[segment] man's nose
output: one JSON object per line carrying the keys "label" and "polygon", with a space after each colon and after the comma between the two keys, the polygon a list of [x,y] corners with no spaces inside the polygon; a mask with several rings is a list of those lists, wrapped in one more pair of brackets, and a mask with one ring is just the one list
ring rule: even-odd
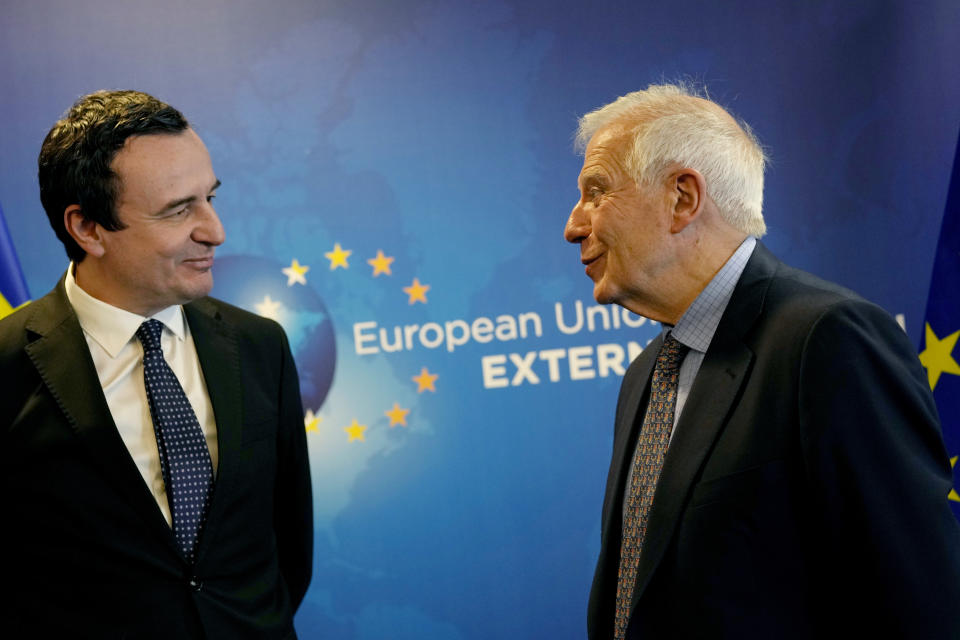
{"label": "man's nose", "polygon": [[213,206],[209,203],[205,203],[201,211],[202,219],[200,224],[196,227],[192,236],[193,240],[197,242],[213,246],[217,246],[223,243],[225,239],[225,232],[222,224]]}
{"label": "man's nose", "polygon": [[583,204],[581,199],[573,208],[567,221],[564,231],[564,236],[567,241],[573,243],[578,243],[583,241],[590,233],[589,217],[583,210]]}

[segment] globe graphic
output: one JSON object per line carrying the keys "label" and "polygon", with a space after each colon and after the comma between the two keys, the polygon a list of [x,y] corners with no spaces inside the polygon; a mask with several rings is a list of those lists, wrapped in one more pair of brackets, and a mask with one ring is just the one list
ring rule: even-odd
{"label": "globe graphic", "polygon": [[330,316],[321,297],[311,286],[296,283],[288,287],[286,276],[282,272],[283,265],[264,257],[234,255],[216,259],[213,267],[214,285],[211,295],[248,311],[278,321],[285,330],[297,365],[303,406],[318,412],[332,384],[336,361],[336,351],[334,330]]}

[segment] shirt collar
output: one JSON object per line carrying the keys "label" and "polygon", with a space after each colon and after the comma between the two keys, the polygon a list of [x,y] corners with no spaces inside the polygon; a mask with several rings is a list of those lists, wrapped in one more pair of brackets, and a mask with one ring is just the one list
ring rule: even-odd
{"label": "shirt collar", "polygon": [[756,245],[757,239],[753,236],[748,236],[686,310],[675,327],[665,326],[665,331],[672,331],[672,335],[681,343],[695,351],[706,352],[743,271]]}
{"label": "shirt collar", "polygon": [[81,327],[88,336],[100,345],[111,358],[116,358],[120,352],[131,340],[142,323],[151,318],[158,320],[180,340],[185,339],[185,326],[182,307],[178,305],[165,308],[149,318],[119,308],[91,296],[77,284],[74,275],[74,263],[71,262],[66,275],[64,284],[67,297],[77,315]]}

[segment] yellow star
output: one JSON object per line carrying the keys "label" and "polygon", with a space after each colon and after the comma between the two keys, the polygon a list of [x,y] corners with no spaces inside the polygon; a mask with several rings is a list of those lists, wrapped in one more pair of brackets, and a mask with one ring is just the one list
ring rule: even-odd
{"label": "yellow star", "polygon": [[0,319],[27,305],[30,301],[26,301],[15,307],[10,304],[3,295],[4,294],[0,293]]}
{"label": "yellow star", "polygon": [[330,270],[334,270],[338,267],[349,268],[347,258],[352,254],[352,250],[342,250],[340,243],[335,243],[334,250],[324,254],[330,261]]}
{"label": "yellow star", "polygon": [[318,414],[314,413],[312,409],[307,409],[304,419],[304,423],[306,432],[318,432],[318,426],[322,419]]}
{"label": "yellow star", "polygon": [[395,402],[391,410],[385,412],[385,414],[390,420],[389,426],[394,427],[397,423],[405,427],[407,426],[406,417],[410,410],[410,409],[401,409],[398,404]]}
{"label": "yellow star", "polygon": [[430,390],[432,393],[436,391],[434,384],[435,380],[438,378],[438,374],[430,374],[425,366],[423,367],[420,374],[412,378],[413,381],[417,382],[418,386],[418,393],[421,393],[425,390]]}
{"label": "yellow star", "polygon": [[273,301],[268,294],[261,302],[254,305],[256,312],[261,316],[275,320],[278,320],[279,312],[282,303],[278,301]]}
{"label": "yellow star", "polygon": [[960,330],[941,339],[937,338],[928,322],[926,325],[925,340],[926,347],[919,357],[921,364],[927,369],[929,385],[933,391],[942,373],[947,373],[960,376],[960,367],[951,354],[960,336]]}
{"label": "yellow star", "polygon": [[[955,488],[950,491],[948,495],[948,499],[955,501],[960,502],[960,495]],[[955,456],[950,460],[952,468],[956,466],[959,456]]]}
{"label": "yellow star", "polygon": [[349,436],[349,442],[356,440],[365,441],[365,437],[364,433],[368,426],[358,424],[357,418],[354,418],[349,426],[343,428],[345,432],[347,432]]}
{"label": "yellow star", "polygon": [[305,274],[309,271],[310,267],[299,263],[297,259],[293,259],[290,266],[281,270],[288,278],[287,286],[291,286],[296,283],[306,285]]}
{"label": "yellow star", "polygon": [[4,317],[9,314],[13,312],[13,307],[6,299],[0,291],[0,318]]}
{"label": "yellow star", "polygon": [[409,304],[413,304],[417,301],[427,304],[426,293],[431,287],[428,285],[422,285],[416,277],[411,285],[412,286],[402,288],[404,292],[408,294],[409,298]]}
{"label": "yellow star", "polygon": [[375,277],[383,273],[387,275],[392,275],[390,267],[395,258],[386,256],[384,255],[382,250],[378,250],[376,258],[368,259],[367,261],[373,268],[373,276]]}

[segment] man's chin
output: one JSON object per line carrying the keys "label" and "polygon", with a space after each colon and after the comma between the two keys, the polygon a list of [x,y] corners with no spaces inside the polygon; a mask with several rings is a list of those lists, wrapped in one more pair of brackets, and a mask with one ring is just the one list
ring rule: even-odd
{"label": "man's chin", "polygon": [[595,284],[593,293],[595,301],[601,304],[610,304],[616,302],[616,299],[612,292],[608,288],[603,285],[603,281],[601,280]]}
{"label": "man's chin", "polygon": [[207,272],[196,278],[181,290],[181,297],[184,301],[183,304],[209,295],[213,287],[213,278],[211,273]]}

